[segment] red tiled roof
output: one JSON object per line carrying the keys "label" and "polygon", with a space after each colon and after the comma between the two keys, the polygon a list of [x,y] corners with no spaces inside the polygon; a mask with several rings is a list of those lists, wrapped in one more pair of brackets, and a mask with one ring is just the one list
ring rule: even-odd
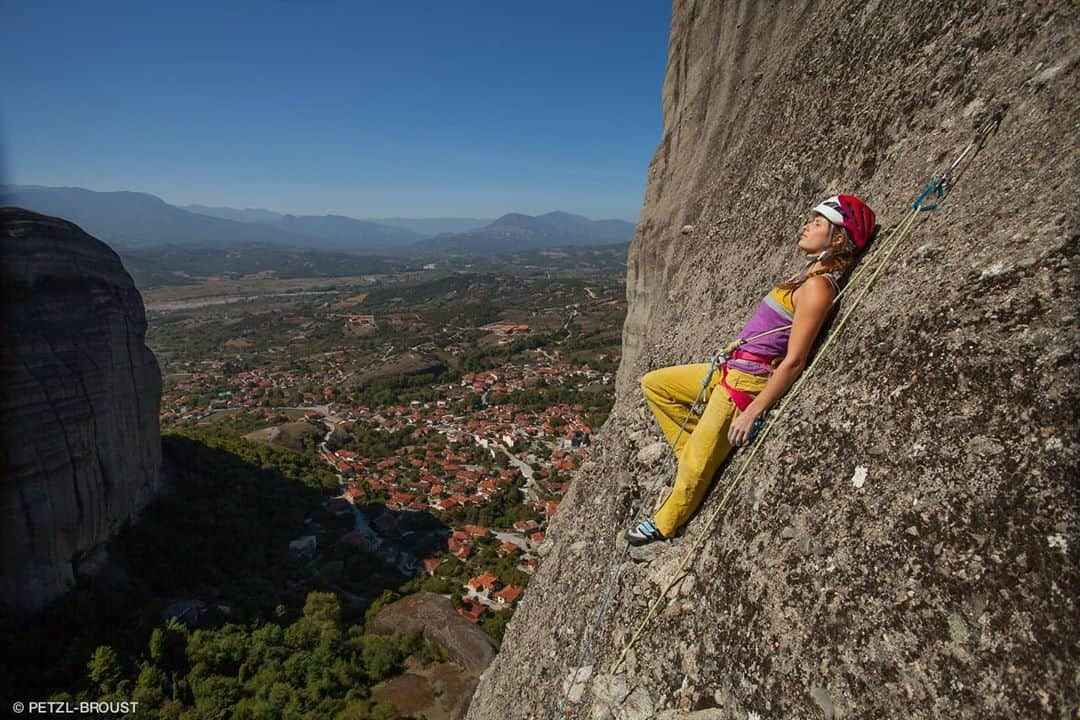
{"label": "red tiled roof", "polygon": [[509,605],[511,605],[517,601],[523,593],[523,589],[521,587],[514,585],[508,585],[501,590],[491,593],[491,596],[496,599]]}
{"label": "red tiled roof", "polygon": [[403,492],[395,492],[391,494],[389,499],[391,503],[402,505],[406,505],[413,501],[414,497],[412,494]]}
{"label": "red tiled roof", "polygon": [[463,599],[462,603],[463,607],[457,610],[458,614],[476,625],[479,619],[487,610],[486,606],[481,603]]}
{"label": "red tiled roof", "polygon": [[498,581],[498,577],[489,572],[485,572],[480,575],[472,578],[466,583],[469,587],[475,590],[487,589],[491,590]]}

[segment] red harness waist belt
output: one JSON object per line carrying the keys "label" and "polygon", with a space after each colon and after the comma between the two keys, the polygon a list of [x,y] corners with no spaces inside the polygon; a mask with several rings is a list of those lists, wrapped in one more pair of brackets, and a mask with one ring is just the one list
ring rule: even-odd
{"label": "red harness waist belt", "polygon": [[[722,371],[720,383],[724,388],[740,412],[745,411],[754,399],[755,395],[730,386],[726,381],[728,368],[726,362],[722,366]],[[751,361],[764,365],[772,372],[772,363],[776,361],[777,357],[764,356],[736,349],[730,356],[731,359],[738,359]]]}
{"label": "red harness waist belt", "polygon": [[758,363],[767,367],[771,373],[774,368],[773,363],[780,358],[780,356],[765,356],[742,350],[736,350],[730,354],[730,359],[740,359]]}

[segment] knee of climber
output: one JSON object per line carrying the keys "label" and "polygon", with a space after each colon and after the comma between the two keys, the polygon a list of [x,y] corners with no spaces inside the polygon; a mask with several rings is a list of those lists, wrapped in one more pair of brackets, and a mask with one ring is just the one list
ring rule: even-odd
{"label": "knee of climber", "polygon": [[684,451],[679,459],[680,470],[680,474],[684,473],[692,477],[704,479],[709,463],[709,457],[700,457],[697,453],[687,452]]}
{"label": "knee of climber", "polygon": [[643,394],[650,397],[654,391],[654,382],[655,376],[653,375],[654,371],[647,372],[641,377],[640,384]]}

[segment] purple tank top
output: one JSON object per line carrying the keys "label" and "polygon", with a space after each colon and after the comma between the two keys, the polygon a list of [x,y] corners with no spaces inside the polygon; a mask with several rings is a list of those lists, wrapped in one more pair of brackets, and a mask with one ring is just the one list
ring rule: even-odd
{"label": "purple tank top", "polygon": [[[768,357],[782,357],[786,355],[790,336],[790,326],[794,319],[793,289],[784,289],[778,286],[772,289],[763,299],[737,336],[737,341],[753,337],[739,348],[744,351]],[[728,368],[756,375],[768,374],[771,369],[760,363],[748,360],[733,359],[728,362]],[[834,288],[838,288],[838,280],[831,274],[824,275],[833,284]]]}

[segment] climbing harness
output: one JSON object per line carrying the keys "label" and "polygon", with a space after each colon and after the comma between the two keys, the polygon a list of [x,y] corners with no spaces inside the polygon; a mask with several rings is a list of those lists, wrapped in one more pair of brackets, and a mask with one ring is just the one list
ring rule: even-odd
{"label": "climbing harness", "polygon": [[727,383],[727,374],[728,370],[727,359],[738,359],[751,361],[768,368],[768,373],[774,372],[772,363],[779,358],[762,356],[745,351],[737,350],[730,354],[723,364],[720,383],[741,413],[746,410],[754,400],[755,395],[733,387]]}
{"label": "climbing harness", "polygon": [[[791,387],[776,410],[760,429],[757,440],[750,445],[750,451],[723,493],[717,506],[668,581],[610,667],[609,674],[615,674],[674,586],[680,582],[689,563],[711,531],[753,459],[779,418],[797,395],[803,384],[813,373],[818,363],[886,266],[922,213],[935,211],[967,167],[986,141],[999,127],[1004,110],[998,108],[976,132],[972,139],[946,170],[936,173],[905,215],[876,246],[871,257],[864,261],[833,300],[833,308],[849,290],[853,289],[870,267],[875,267],[856,292],[850,305],[828,334],[811,363]],[[586,656],[612,597],[616,583],[630,546],[625,542],[616,557],[612,572],[595,619],[583,638],[572,675],[563,698],[556,710],[555,720],[560,720]],[[788,326],[772,329],[753,337],[732,342],[711,358],[710,366],[697,397],[692,404],[673,445],[677,443],[691,414],[701,415],[700,402],[718,366],[723,367],[728,359],[733,357],[741,345],[760,336],[789,329]],[[646,494],[634,514],[631,524],[636,523],[647,499]],[[931,195],[937,196],[931,205],[926,202]]]}

